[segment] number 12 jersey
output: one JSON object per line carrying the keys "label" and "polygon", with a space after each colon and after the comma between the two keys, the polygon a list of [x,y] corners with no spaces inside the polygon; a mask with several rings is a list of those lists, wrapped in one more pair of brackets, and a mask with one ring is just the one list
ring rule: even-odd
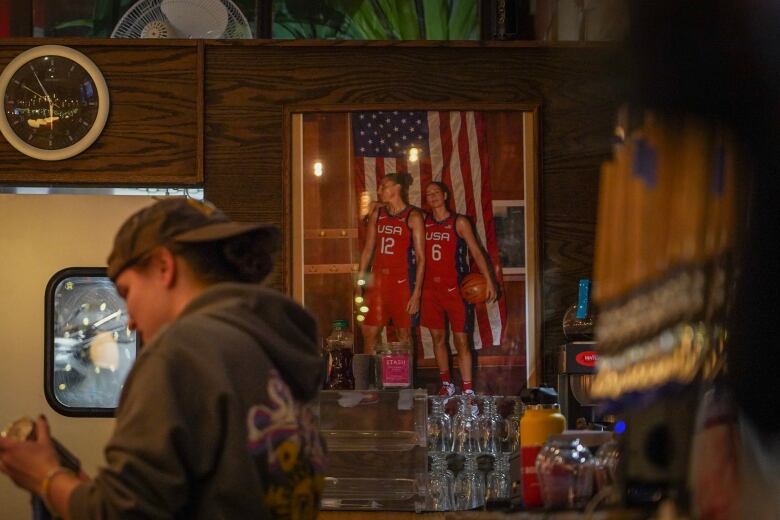
{"label": "number 12 jersey", "polygon": [[376,225],[376,242],[372,267],[372,272],[380,271],[385,274],[399,274],[408,275],[416,263],[413,244],[412,231],[409,227],[408,222],[409,215],[415,208],[408,206],[403,210],[395,215],[389,213],[385,207],[379,207]]}

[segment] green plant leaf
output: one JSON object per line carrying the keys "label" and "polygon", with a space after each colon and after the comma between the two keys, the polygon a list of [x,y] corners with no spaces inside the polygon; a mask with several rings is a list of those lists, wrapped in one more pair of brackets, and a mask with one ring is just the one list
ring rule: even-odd
{"label": "green plant leaf", "polygon": [[54,29],[65,29],[79,27],[86,27],[91,29],[93,26],[93,21],[89,19],[76,19],[63,22],[55,26]]}
{"label": "green plant leaf", "polygon": [[426,35],[427,39],[432,40],[449,40],[449,23],[448,0],[422,0],[424,11]]}
{"label": "green plant leaf", "polygon": [[356,39],[375,40],[398,39],[398,34],[393,39],[392,35],[388,35],[387,29],[382,25],[376,16],[375,12],[370,0],[364,0],[359,7],[351,17],[352,21],[351,33]]}
{"label": "green plant leaf", "polygon": [[274,38],[340,38],[374,40],[413,39],[446,40],[453,39],[478,39],[480,26],[477,0],[274,0]]}
{"label": "green plant leaf", "polygon": [[477,0],[450,0],[449,18],[449,39],[454,40],[479,40],[480,26],[479,12]]}
{"label": "green plant leaf", "polygon": [[418,19],[414,0],[374,0],[376,5],[380,8],[393,31],[399,35],[401,39],[408,40],[421,38],[417,21]]}

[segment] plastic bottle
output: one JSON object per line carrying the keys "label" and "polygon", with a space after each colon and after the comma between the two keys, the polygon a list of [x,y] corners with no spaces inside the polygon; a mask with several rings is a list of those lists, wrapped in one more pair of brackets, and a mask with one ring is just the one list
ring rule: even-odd
{"label": "plastic bottle", "polygon": [[345,320],[335,320],[332,324],[332,329],[330,335],[326,338],[325,345],[325,350],[328,357],[328,371],[324,389],[338,390],[354,389],[354,377],[352,367],[352,362],[354,351],[354,342],[352,333],[348,330],[348,322]]}
{"label": "plastic bottle", "polygon": [[591,283],[589,279],[580,279],[578,286],[578,302],[567,309],[563,318],[563,331],[567,341],[589,341],[593,339],[594,333],[594,320],[590,294],[591,292]]}
{"label": "plastic bottle", "polygon": [[519,433],[520,437],[519,441],[521,453],[523,500],[526,508],[541,507],[543,504],[540,485],[536,469],[536,459],[544,444],[550,436],[563,432],[566,426],[566,418],[561,414],[557,399],[557,394],[554,389],[545,387],[525,389],[522,397],[526,407],[520,422]]}

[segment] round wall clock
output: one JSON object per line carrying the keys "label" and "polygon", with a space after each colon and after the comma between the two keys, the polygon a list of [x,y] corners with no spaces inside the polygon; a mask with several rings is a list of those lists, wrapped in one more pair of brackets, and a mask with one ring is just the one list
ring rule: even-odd
{"label": "round wall clock", "polygon": [[80,52],[68,47],[53,45],[41,45],[23,52],[14,58],[5,68],[0,76],[0,93],[4,107],[0,115],[0,131],[12,146],[26,155],[43,160],[60,160],[75,156],[89,147],[99,136],[107,120],[109,107],[109,93],[104,77],[93,61]]}

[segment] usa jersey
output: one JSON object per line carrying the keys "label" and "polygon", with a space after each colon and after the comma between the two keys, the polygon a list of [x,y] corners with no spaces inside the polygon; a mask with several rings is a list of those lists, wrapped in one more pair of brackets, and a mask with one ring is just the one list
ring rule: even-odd
{"label": "usa jersey", "polygon": [[438,283],[459,283],[462,278],[469,270],[467,252],[467,243],[457,234],[455,226],[457,215],[452,213],[442,221],[436,221],[430,213],[425,216],[425,248],[426,252],[425,277],[426,281]]}
{"label": "usa jersey", "polygon": [[376,241],[372,267],[372,272],[380,269],[385,273],[401,273],[406,274],[415,263],[412,232],[408,224],[408,219],[413,207],[408,205],[404,210],[395,215],[391,215],[384,206],[379,208],[376,225]]}

